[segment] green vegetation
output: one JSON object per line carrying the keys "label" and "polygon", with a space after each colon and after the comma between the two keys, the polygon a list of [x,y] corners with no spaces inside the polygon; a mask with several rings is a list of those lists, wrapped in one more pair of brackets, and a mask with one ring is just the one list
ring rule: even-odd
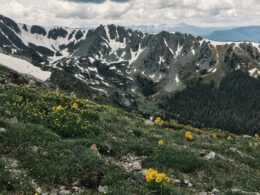
{"label": "green vegetation", "polygon": [[[108,194],[157,194],[163,189],[164,194],[193,194],[197,192],[210,192],[214,189],[218,189],[223,194],[235,194],[234,189],[239,189],[238,193],[242,191],[251,192],[260,192],[260,145],[258,135],[244,137],[226,133],[216,129],[199,129],[179,124],[173,121],[163,122],[152,125],[145,125],[145,120],[140,116],[109,106],[103,105],[87,100],[74,98],[58,92],[25,86],[1,85],[0,91],[0,192],[7,193],[18,193],[33,194],[36,189],[36,183],[45,193],[62,185],[71,191],[74,182],[93,172],[100,172],[104,173],[100,186],[108,186]],[[146,178],[143,172],[151,168],[170,177],[170,181],[164,183],[162,188],[154,188]],[[135,168],[128,166],[134,162],[141,162],[141,167]],[[83,194],[89,194],[90,190],[80,186],[84,190]],[[189,137],[185,136],[187,131],[192,132]],[[228,141],[227,136],[233,138]],[[11,165],[15,161],[17,165]]]}
{"label": "green vegetation", "polygon": [[167,95],[163,98],[160,99],[164,100],[160,104],[162,109],[167,110],[168,116],[173,117],[182,123],[187,124],[191,124],[194,126],[201,128],[205,127],[220,128],[238,134],[252,134],[260,132],[260,106],[259,102],[260,92],[260,79],[252,78],[245,73],[238,71],[229,74],[223,79],[218,87],[214,87],[213,84],[206,84],[199,82],[188,83],[187,88],[184,90],[180,91],[173,95]]}
{"label": "green vegetation", "polygon": [[2,75],[8,73],[10,71],[8,69],[0,64],[0,75]]}

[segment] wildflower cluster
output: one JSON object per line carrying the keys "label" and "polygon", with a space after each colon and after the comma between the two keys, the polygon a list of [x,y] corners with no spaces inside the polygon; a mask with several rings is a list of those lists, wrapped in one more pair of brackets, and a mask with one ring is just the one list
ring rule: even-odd
{"label": "wildflower cluster", "polygon": [[164,122],[161,118],[162,117],[156,117],[156,120],[155,118],[154,123],[160,126],[161,126],[165,123]]}
{"label": "wildflower cluster", "polygon": [[60,111],[65,110],[65,107],[63,107],[60,105],[58,106],[53,106],[52,109],[54,111]]}
{"label": "wildflower cluster", "polygon": [[150,168],[145,175],[145,178],[147,182],[150,182],[155,181],[157,183],[168,183],[170,182],[170,178],[164,173],[161,173],[154,169]]}
{"label": "wildflower cluster", "polygon": [[193,140],[193,136],[192,132],[188,131],[186,131],[185,135],[185,139],[190,141]]}
{"label": "wildflower cluster", "polygon": [[34,123],[41,124],[49,128],[57,133],[62,136],[67,137],[75,137],[85,135],[91,131],[89,130],[98,130],[98,125],[99,117],[97,113],[99,109],[107,109],[102,106],[87,100],[79,100],[65,95],[56,91],[39,91],[35,89],[28,86],[5,86],[5,88],[0,88],[0,92],[4,92],[5,95],[0,97],[0,103],[5,110],[3,114],[7,113],[11,113],[19,119],[17,120]]}

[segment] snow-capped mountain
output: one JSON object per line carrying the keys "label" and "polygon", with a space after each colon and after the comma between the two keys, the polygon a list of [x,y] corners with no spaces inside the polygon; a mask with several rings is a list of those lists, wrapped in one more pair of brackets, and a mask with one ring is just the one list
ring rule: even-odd
{"label": "snow-capped mountain", "polygon": [[[115,103],[129,107],[131,105],[136,106],[138,101],[144,101],[145,98],[153,98],[162,93],[170,93],[182,88],[191,80],[219,81],[230,72],[239,70],[247,73],[254,78],[260,76],[260,44],[247,42],[220,42],[212,41],[188,34],[163,32],[151,34],[114,25],[100,26],[93,29],[74,29],[58,27],[48,28],[35,25],[18,24],[12,20],[4,16],[0,16],[0,52],[9,55],[26,60],[34,65],[51,72],[50,81],[61,88],[71,91],[77,91],[81,94],[87,95],[98,99],[103,96]],[[4,64],[1,60],[0,55],[0,63]]]}

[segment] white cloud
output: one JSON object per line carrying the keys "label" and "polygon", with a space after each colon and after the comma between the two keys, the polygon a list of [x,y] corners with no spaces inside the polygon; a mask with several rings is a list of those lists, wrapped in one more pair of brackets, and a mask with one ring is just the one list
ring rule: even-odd
{"label": "white cloud", "polygon": [[[0,14],[8,16],[18,21],[31,24],[52,25],[57,25],[77,27],[88,25],[93,25],[114,23],[123,25],[136,24],[170,24],[185,23],[203,26],[225,26],[248,25],[260,25],[260,0],[249,0],[245,1],[229,0],[128,0],[98,0],[98,3],[94,3],[96,0],[85,0],[89,3],[77,3],[72,0],[12,0],[8,1],[4,0],[0,0],[1,5],[0,10]],[[83,0],[75,0],[78,1],[85,1]]]}

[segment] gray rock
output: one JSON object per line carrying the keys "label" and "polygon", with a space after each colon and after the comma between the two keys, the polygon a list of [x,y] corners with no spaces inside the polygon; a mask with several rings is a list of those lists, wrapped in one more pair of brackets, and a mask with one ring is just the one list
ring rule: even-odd
{"label": "gray rock", "polygon": [[33,152],[37,153],[39,149],[39,147],[35,146],[33,146],[32,149]]}
{"label": "gray rock", "polygon": [[181,180],[177,179],[172,179],[173,184],[179,184],[177,185],[181,184]]}
{"label": "gray rock", "polygon": [[219,190],[214,188],[211,193],[211,195],[220,195],[220,191]]}
{"label": "gray rock", "polygon": [[17,118],[15,117],[11,118],[10,117],[9,122],[12,124],[14,124],[18,122]]}
{"label": "gray rock", "polygon": [[203,157],[207,160],[213,160],[215,158],[216,154],[215,152],[211,151]]}
{"label": "gray rock", "polygon": [[207,195],[207,192],[199,192],[198,195]]}
{"label": "gray rock", "polygon": [[32,80],[29,80],[28,84],[32,86],[33,86],[37,83],[35,81],[31,79]]}
{"label": "gray rock", "polygon": [[72,193],[68,190],[61,190],[60,192],[59,190],[59,195],[70,195]]}
{"label": "gray rock", "polygon": [[153,126],[154,124],[154,122],[150,120],[145,120],[145,125],[148,126]]}
{"label": "gray rock", "polygon": [[8,131],[4,128],[0,128],[0,133]]}
{"label": "gray rock", "polygon": [[142,170],[142,167],[140,162],[139,161],[135,161],[134,163],[133,161],[132,168],[132,169],[137,171]]}
{"label": "gray rock", "polygon": [[106,194],[107,192],[108,194],[108,186],[99,186],[98,191],[98,192]]}
{"label": "gray rock", "polygon": [[49,194],[50,195],[58,195],[59,193],[59,189],[54,188],[54,189],[51,190]]}
{"label": "gray rock", "polygon": [[65,190],[66,190],[66,187],[64,186],[60,186],[59,189],[60,191]]}
{"label": "gray rock", "polygon": [[10,165],[11,168],[15,168],[14,169],[19,167],[19,161],[15,160],[13,160]]}
{"label": "gray rock", "polygon": [[35,190],[37,193],[42,194],[42,189],[39,187],[38,186]]}

